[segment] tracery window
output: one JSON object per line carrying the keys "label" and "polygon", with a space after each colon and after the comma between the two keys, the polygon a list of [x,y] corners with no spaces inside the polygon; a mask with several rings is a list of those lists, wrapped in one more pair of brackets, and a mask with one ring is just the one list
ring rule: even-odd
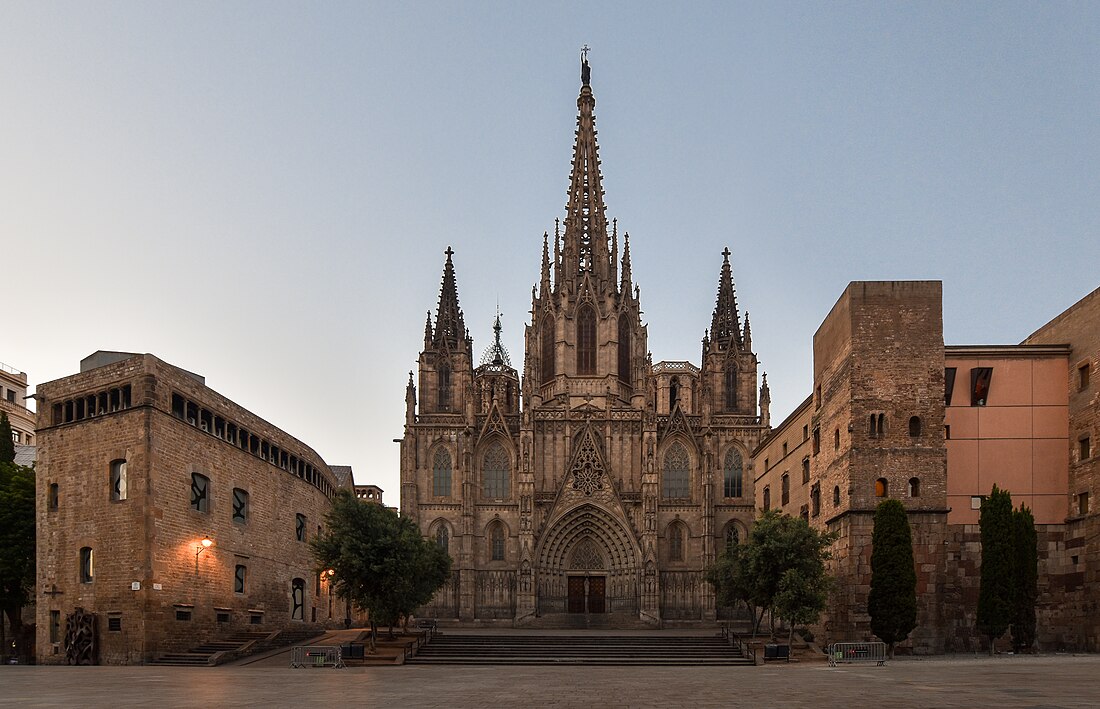
{"label": "tracery window", "polygon": [[725,534],[725,539],[727,547],[739,544],[739,531],[736,525],[732,523],[727,526]]}
{"label": "tracery window", "polygon": [[445,497],[451,495],[452,480],[452,464],[449,452],[443,448],[439,448],[436,452],[433,459],[433,495],[437,497]]}
{"label": "tracery window", "polygon": [[662,494],[665,499],[684,499],[690,497],[689,487],[690,473],[690,460],[687,450],[681,442],[674,442],[665,453],[662,481]]}
{"label": "tracery window", "polygon": [[436,530],[436,542],[440,549],[441,549],[445,552],[449,553],[449,529],[445,523],[440,523]]}
{"label": "tracery window", "polygon": [[498,442],[494,442],[488,449],[483,457],[482,466],[483,496],[487,498],[506,498],[509,493],[510,461],[507,453],[502,445]]}
{"label": "tracery window", "polygon": [[543,321],[541,335],[541,382],[546,383],[552,381],[555,376],[555,351],[554,344],[555,340],[554,325],[554,320],[548,316]]}
{"label": "tracery window", "polygon": [[498,522],[492,526],[490,533],[490,555],[492,561],[503,561],[505,557],[505,541],[503,525]]}
{"label": "tracery window", "polygon": [[590,306],[584,305],[577,310],[577,375],[591,375],[596,373],[596,318],[593,310]]}
{"label": "tracery window", "polygon": [[669,557],[670,561],[683,561],[684,555],[683,547],[684,543],[683,527],[680,523],[674,522],[669,526],[668,535],[668,539]]}
{"label": "tracery window", "polygon": [[618,327],[618,376],[621,381],[629,384],[631,381],[631,329],[628,317],[625,313],[620,315]]}
{"label": "tracery window", "polygon": [[735,448],[731,448],[726,456],[723,473],[723,487],[724,497],[730,498],[735,497],[741,497],[743,493],[743,460],[739,451]]}
{"label": "tracery window", "polygon": [[728,367],[725,373],[725,407],[727,411],[732,412],[737,410],[737,381],[738,373],[736,368],[731,363]]}

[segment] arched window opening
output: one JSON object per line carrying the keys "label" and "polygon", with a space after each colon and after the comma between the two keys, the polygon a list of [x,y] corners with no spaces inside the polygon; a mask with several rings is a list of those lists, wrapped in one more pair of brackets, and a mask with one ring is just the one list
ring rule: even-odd
{"label": "arched window opening", "polygon": [[669,413],[671,414],[679,400],[680,392],[680,381],[677,376],[673,376],[670,380],[669,385]]}
{"label": "arched window opening", "polygon": [[880,478],[875,481],[875,496],[880,498],[888,496],[888,481],[884,478]]}
{"label": "arched window opening", "polygon": [[662,480],[662,489],[663,497],[667,499],[686,499],[690,497],[689,487],[690,471],[690,459],[684,445],[679,442],[674,442],[665,453]]}
{"label": "arched window opening", "polygon": [[543,321],[541,335],[541,382],[545,384],[553,380],[555,376],[555,344],[554,321],[551,317],[547,316]]}
{"label": "arched window opening", "polygon": [[833,507],[839,507],[841,500],[841,495],[839,486],[834,486],[833,495]]}
{"label": "arched window opening", "polygon": [[440,365],[438,372],[438,386],[437,390],[439,411],[450,411],[452,398],[451,393],[451,373],[449,365],[445,360]]}
{"label": "arched window opening", "polygon": [[732,523],[727,526],[725,534],[725,542],[727,547],[739,545],[740,541],[739,531],[736,525]]}
{"label": "arched window opening", "polygon": [[110,499],[113,501],[122,501],[127,499],[127,464],[125,460],[121,459],[110,462]]}
{"label": "arched window opening", "polygon": [[299,577],[292,580],[291,597],[291,620],[304,621],[305,596],[305,581]]}
{"label": "arched window opening", "polygon": [[490,533],[490,552],[492,561],[503,561],[505,557],[505,538],[502,524],[497,523],[492,526]]}
{"label": "arched window opening", "polygon": [[82,547],[79,552],[79,575],[81,583],[91,583],[94,578],[94,566],[93,551],[91,547]]}
{"label": "arched window opening", "polygon": [[839,452],[840,446],[840,432],[838,427],[834,432],[834,450]]}
{"label": "arched window opening", "polygon": [[618,376],[620,380],[625,383],[630,384],[632,380],[631,366],[632,368],[631,349],[632,334],[628,317],[625,313],[620,315],[618,327]]}
{"label": "arched window opening", "polygon": [[909,420],[908,428],[910,437],[920,437],[922,434],[922,422],[919,416],[912,416]]}
{"label": "arched window opening", "polygon": [[738,370],[730,363],[725,373],[724,391],[725,393],[725,410],[732,413],[738,409],[737,396],[737,388]]}
{"label": "arched window opening", "polygon": [[668,540],[669,556],[670,561],[678,562],[684,560],[684,541],[683,528],[681,524],[674,522],[669,527],[669,536]]}
{"label": "arched window opening", "polygon": [[785,473],[782,475],[781,482],[781,504],[786,506],[789,502],[790,492],[790,482],[789,475]]}
{"label": "arched window opening", "polygon": [[920,481],[918,477],[909,478],[908,485],[908,493],[910,498],[915,498],[920,496]]}
{"label": "arched window opening", "polygon": [[586,305],[580,307],[577,312],[577,375],[592,375],[596,373],[596,318],[593,309]]}
{"label": "arched window opening", "polygon": [[445,523],[440,523],[437,528],[435,537],[437,546],[446,553],[449,553],[449,529]]}
{"label": "arched window opening", "polygon": [[770,486],[765,486],[763,493],[763,509],[766,511],[771,509],[771,501]]}
{"label": "arched window opening", "polygon": [[731,448],[727,454],[725,460],[723,474],[723,489],[724,497],[730,498],[741,497],[743,493],[743,460],[739,451],[735,448]]}
{"label": "arched window opening", "polygon": [[802,464],[802,483],[805,484],[809,483],[810,479],[810,461],[808,457],[803,459]]}
{"label": "arched window opening", "polygon": [[447,497],[451,495],[452,477],[452,466],[451,457],[448,451],[443,448],[439,448],[435,454],[433,460],[433,495],[437,497]]}
{"label": "arched window opening", "polygon": [[483,495],[487,498],[499,499],[508,497],[509,493],[510,462],[509,457],[503,446],[498,442],[494,442],[485,453],[482,464]]}

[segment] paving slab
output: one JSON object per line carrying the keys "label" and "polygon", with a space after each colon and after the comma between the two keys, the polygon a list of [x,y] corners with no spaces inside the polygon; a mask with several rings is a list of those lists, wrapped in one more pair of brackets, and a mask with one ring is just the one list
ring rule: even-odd
{"label": "paving slab", "polygon": [[897,659],[882,667],[862,666],[829,667],[818,662],[730,668],[648,667],[644,668],[409,666],[327,669],[243,666],[200,667],[120,667],[0,666],[0,707],[295,707],[308,706],[491,707],[787,707],[820,709],[831,707],[962,707],[1094,709],[1100,705],[1100,655],[1047,656],[955,656]]}

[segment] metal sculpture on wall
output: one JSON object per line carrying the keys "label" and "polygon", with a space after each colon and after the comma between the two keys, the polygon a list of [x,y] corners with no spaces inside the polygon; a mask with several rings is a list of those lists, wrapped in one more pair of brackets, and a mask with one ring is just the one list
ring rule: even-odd
{"label": "metal sculpture on wall", "polygon": [[82,608],[78,607],[66,618],[66,629],[64,645],[66,664],[73,665],[98,665],[97,648],[97,635],[96,631],[97,619],[96,614],[87,612]]}

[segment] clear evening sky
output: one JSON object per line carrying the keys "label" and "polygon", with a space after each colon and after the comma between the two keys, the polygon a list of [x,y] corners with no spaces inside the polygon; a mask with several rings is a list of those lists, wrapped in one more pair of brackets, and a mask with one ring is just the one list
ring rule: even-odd
{"label": "clear evening sky", "polygon": [[32,385],[76,373],[79,359],[100,348],[150,353],[206,376],[208,385],[311,445],[330,463],[354,465],[357,482],[380,484],[396,505],[405,384],[422,346],[425,312],[435,309],[445,248],[454,246],[461,306],[481,356],[499,299],[506,345],[522,367],[522,331],[539,269],[542,235],[564,211],[579,83],[578,49],[588,43],[609,217],[628,232],[654,359],[696,361],[713,308],[723,247],[731,248],[739,305],[751,313],[754,345],[770,380],[776,424],[810,392],[812,334],[850,280],[942,279],[948,344],[1015,343],[1100,284],[1100,2],[1072,3],[542,3],[0,2],[0,232],[6,314],[0,360],[28,373]]}

